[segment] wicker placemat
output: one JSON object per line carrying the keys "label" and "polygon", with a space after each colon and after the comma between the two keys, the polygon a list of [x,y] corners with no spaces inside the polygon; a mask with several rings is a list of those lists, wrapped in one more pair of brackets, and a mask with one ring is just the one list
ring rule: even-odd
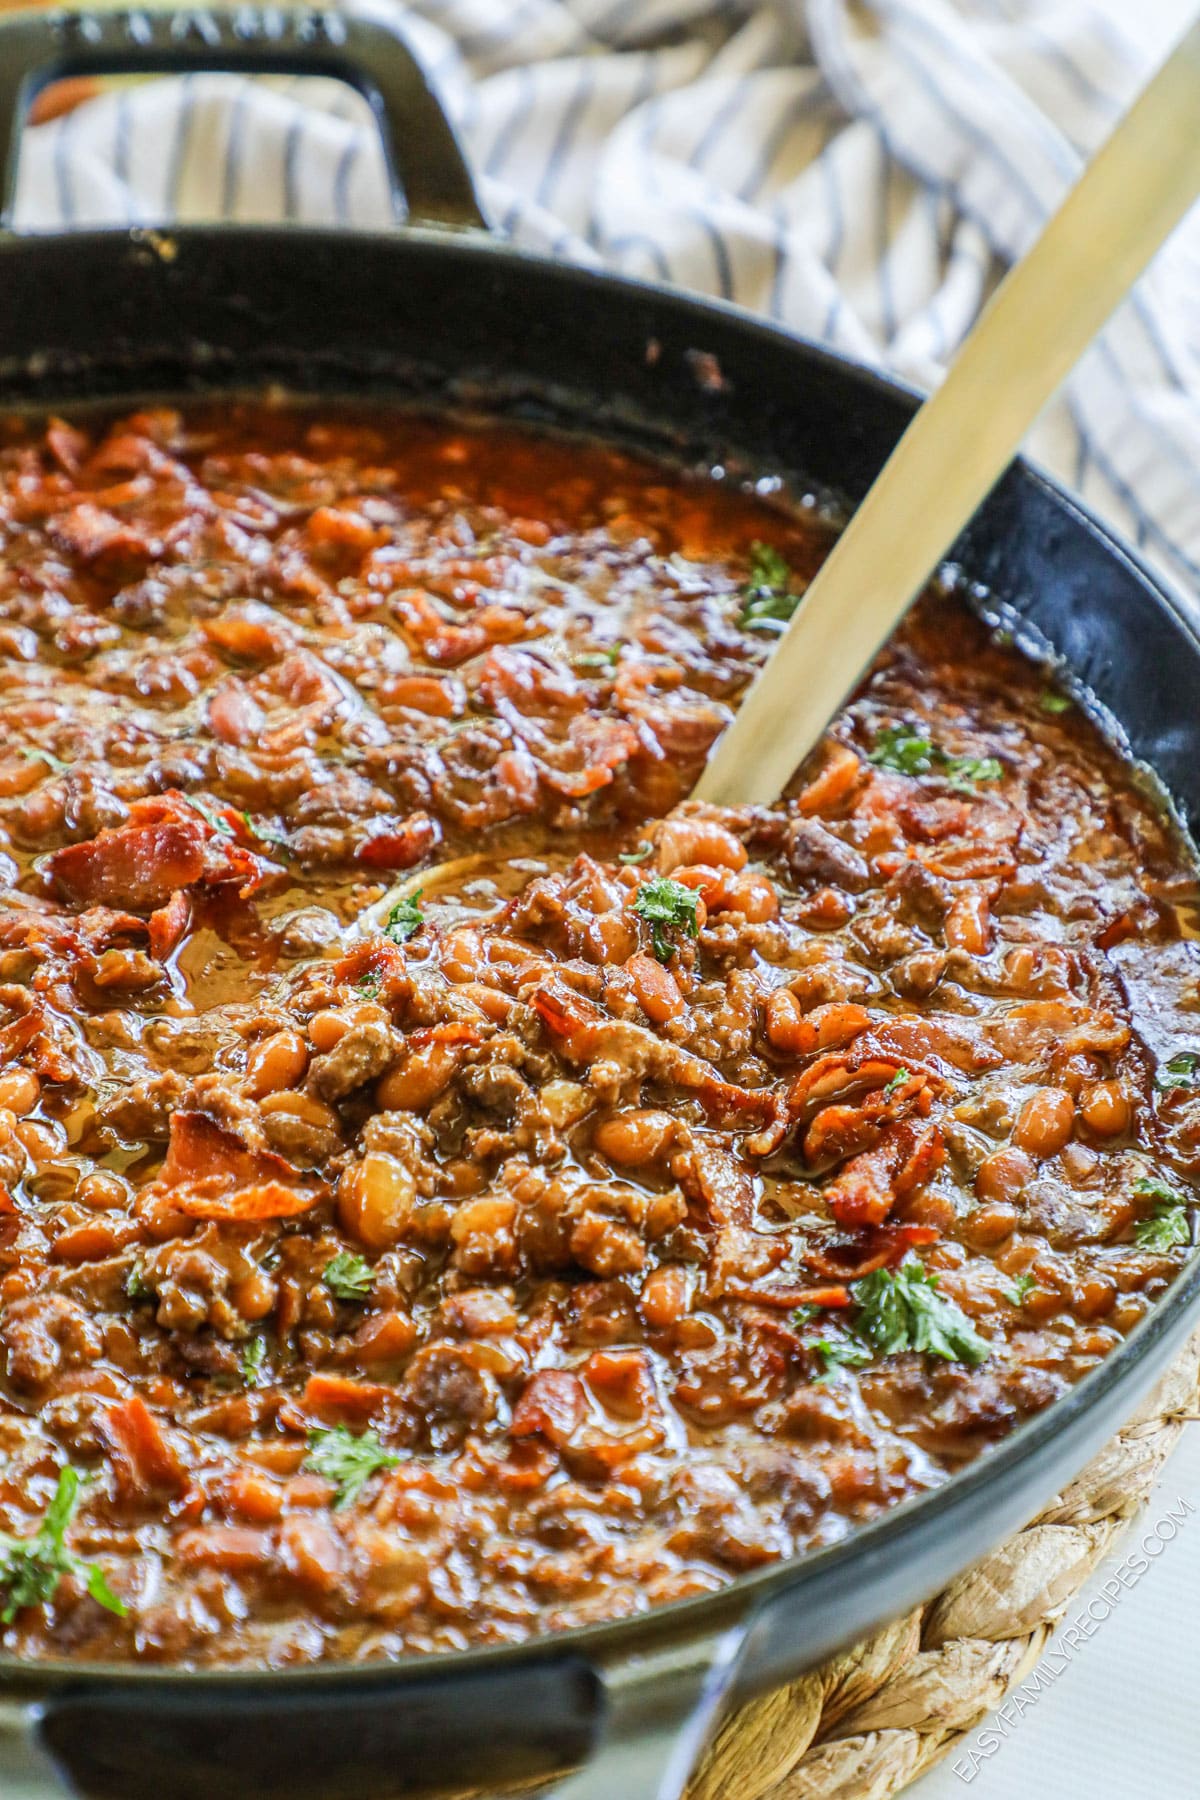
{"label": "wicker placemat", "polygon": [[929,1603],[787,1687],[746,1706],[722,1726],[689,1792],[689,1800],[889,1800],[952,1749],[1032,1671],[1069,1602],[1143,1508],[1187,1420],[1200,1417],[1200,1333],[1140,1411],[1078,1478],[1024,1529]]}

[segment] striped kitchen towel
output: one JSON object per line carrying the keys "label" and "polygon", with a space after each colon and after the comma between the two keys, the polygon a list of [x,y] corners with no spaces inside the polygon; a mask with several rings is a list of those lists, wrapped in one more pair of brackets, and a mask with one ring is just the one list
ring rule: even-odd
{"label": "striped kitchen towel", "polygon": [[[461,132],[494,223],[524,246],[721,296],[923,385],[933,385],[1006,265],[1024,250],[1146,73],[1145,53],[1080,0],[522,0],[419,0],[394,12]],[[20,173],[18,226],[53,230],[92,222],[275,218],[379,227],[391,222],[381,155],[364,102],[333,82],[252,82],[216,75],[117,87],[28,135]],[[1032,434],[1030,450],[1200,597],[1200,216],[1192,215]]]}

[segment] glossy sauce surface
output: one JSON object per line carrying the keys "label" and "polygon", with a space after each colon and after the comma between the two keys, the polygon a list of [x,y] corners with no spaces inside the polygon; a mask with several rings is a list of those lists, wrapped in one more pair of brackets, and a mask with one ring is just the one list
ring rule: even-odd
{"label": "glossy sauce surface", "polygon": [[[982,1452],[1097,1364],[1164,1290],[1185,1257],[1200,1118],[1193,873],[1181,846],[1092,726],[950,597],[926,599],[778,808],[717,811],[680,802],[829,539],[812,516],[597,448],[433,421],[231,408],[7,432],[0,458],[0,1587],[4,1648],[25,1655],[271,1665],[508,1641],[709,1590],[758,1565],[835,1539]],[[72,1516],[55,1541],[43,1520],[55,1491]]]}

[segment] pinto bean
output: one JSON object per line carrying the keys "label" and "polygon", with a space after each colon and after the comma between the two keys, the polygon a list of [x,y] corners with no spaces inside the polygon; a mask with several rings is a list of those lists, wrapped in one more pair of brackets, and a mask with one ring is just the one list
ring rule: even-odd
{"label": "pinto bean", "polygon": [[594,1148],[620,1167],[639,1167],[660,1159],[679,1141],[680,1123],[669,1114],[651,1109],[638,1108],[614,1114],[597,1125],[593,1138]]}
{"label": "pinto bean", "polygon": [[638,1307],[647,1324],[654,1328],[662,1329],[673,1325],[690,1310],[690,1282],[688,1272],[683,1266],[667,1264],[650,1271],[644,1283]]}
{"label": "pinto bean", "polygon": [[987,896],[979,892],[961,895],[953,901],[945,917],[943,931],[946,944],[951,947],[961,949],[974,956],[986,955],[989,945],[990,908]]}
{"label": "pinto bean", "polygon": [[1034,1170],[1032,1161],[1022,1148],[1009,1146],[990,1153],[980,1164],[975,1176],[975,1191],[981,1201],[1010,1205],[1018,1201],[1025,1188],[1033,1178]]}
{"label": "pinto bean", "polygon": [[663,1024],[685,1012],[685,1003],[674,975],[654,959],[641,952],[630,957],[624,966],[631,979],[640,1006],[654,1024]]}
{"label": "pinto bean", "polygon": [[462,1047],[457,1044],[434,1041],[410,1051],[402,1061],[379,1080],[375,1088],[376,1103],[384,1111],[423,1111],[447,1088],[461,1059]]}
{"label": "pinto bean", "polygon": [[1014,1144],[1041,1161],[1058,1153],[1069,1140],[1075,1118],[1075,1102],[1063,1089],[1043,1088],[1038,1090],[1026,1101],[1019,1114],[1013,1134]]}
{"label": "pinto bean", "polygon": [[39,1100],[41,1089],[40,1081],[32,1071],[22,1068],[14,1068],[0,1072],[0,1107],[18,1117],[24,1117],[33,1111]]}
{"label": "pinto bean", "polygon": [[298,1086],[303,1079],[308,1067],[308,1051],[299,1033],[285,1028],[253,1046],[247,1057],[247,1080],[250,1092],[257,1098]]}
{"label": "pinto bean", "polygon": [[1100,1136],[1112,1136],[1120,1134],[1128,1128],[1132,1113],[1130,1101],[1120,1080],[1109,1080],[1096,1083],[1084,1091],[1079,1108],[1081,1116],[1088,1129]]}
{"label": "pinto bean", "polygon": [[678,867],[691,864],[721,867],[735,871],[744,867],[748,859],[746,847],[733,833],[715,821],[694,817],[683,816],[668,819],[660,831],[658,842],[658,869],[661,874],[669,875]]}
{"label": "pinto bean", "polygon": [[372,1152],[347,1170],[339,1183],[337,1203],[339,1219],[351,1236],[371,1249],[387,1249],[401,1240],[415,1200],[415,1185],[409,1170],[396,1158],[383,1152]]}

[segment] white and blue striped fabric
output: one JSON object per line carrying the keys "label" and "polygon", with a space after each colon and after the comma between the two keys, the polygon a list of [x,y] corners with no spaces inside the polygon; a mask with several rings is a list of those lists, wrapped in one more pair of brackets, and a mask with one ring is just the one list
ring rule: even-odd
{"label": "white and blue striped fabric", "polygon": [[[394,12],[462,134],[491,217],[521,245],[722,296],[925,386],[932,386],[1008,262],[1024,250],[1146,73],[1145,53],[1081,0],[495,0],[419,0]],[[26,230],[98,223],[270,218],[379,227],[390,220],[381,154],[365,104],[337,84],[198,77],[119,87],[29,134],[21,170],[17,223]],[[1200,219],[1192,215],[1032,435],[1031,451],[1200,597]]]}

